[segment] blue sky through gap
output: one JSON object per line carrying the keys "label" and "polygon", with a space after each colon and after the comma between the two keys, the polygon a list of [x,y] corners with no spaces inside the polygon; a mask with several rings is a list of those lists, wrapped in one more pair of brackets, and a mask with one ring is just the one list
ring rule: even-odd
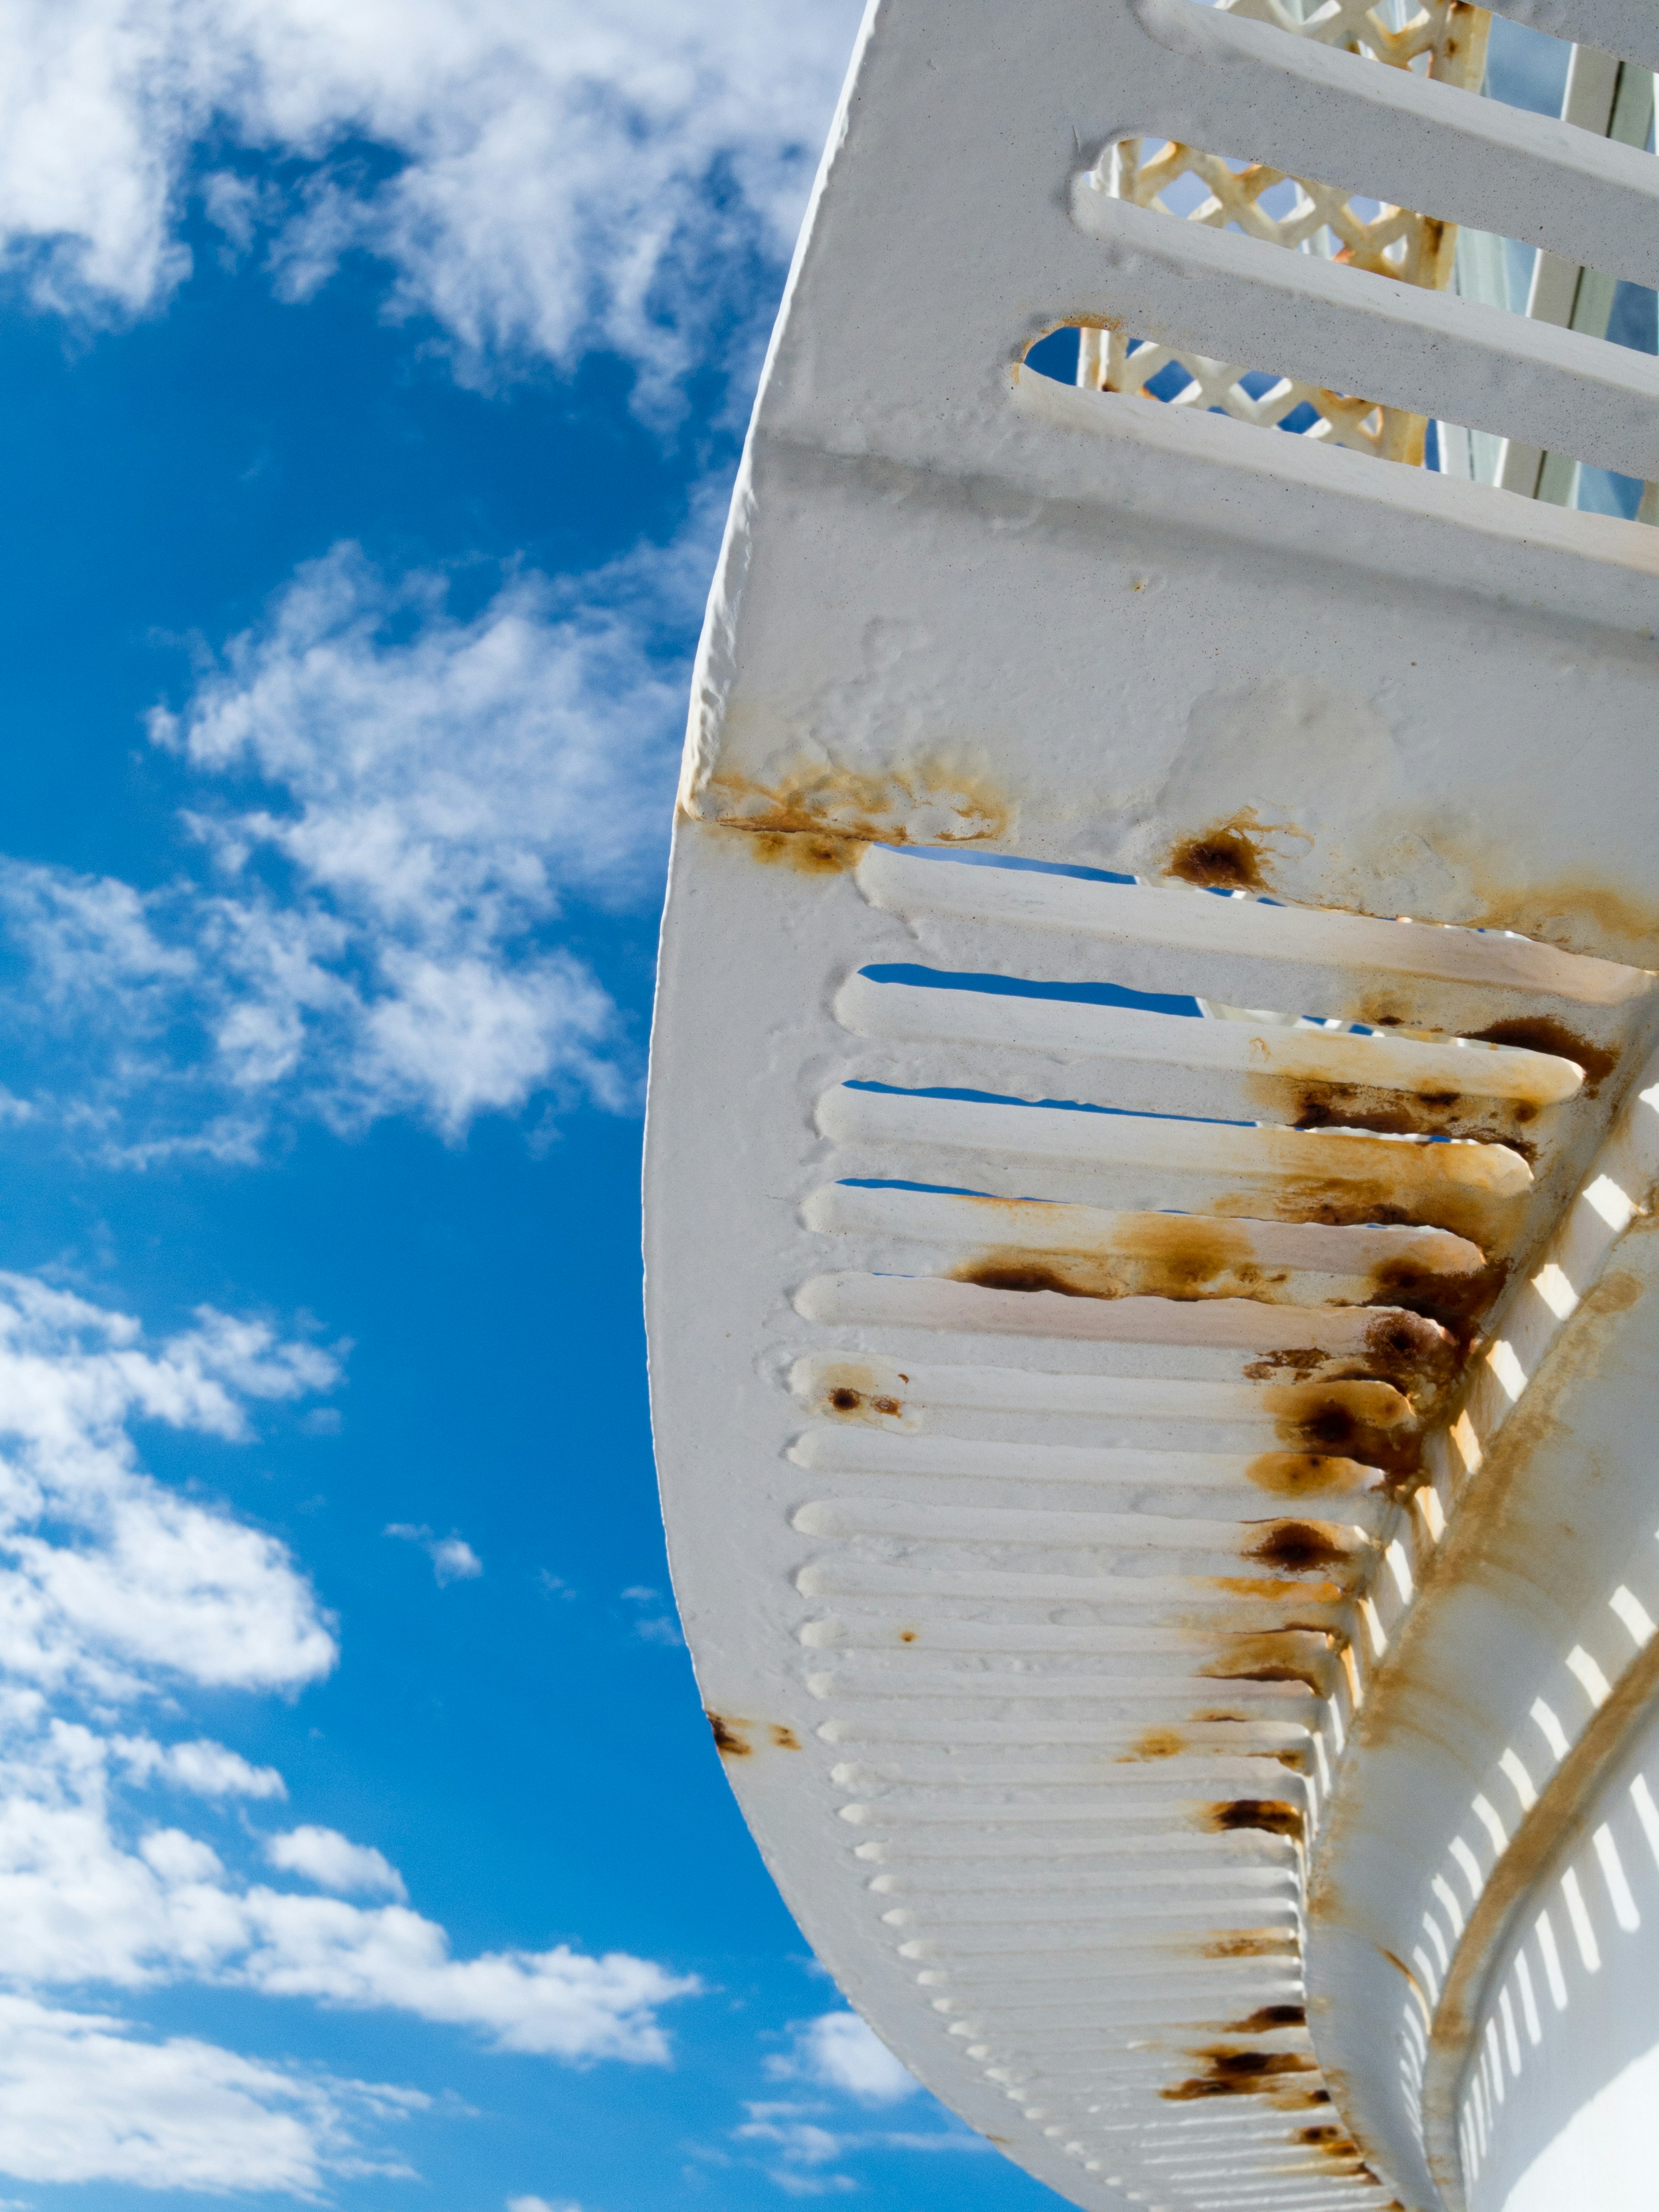
{"label": "blue sky through gap", "polygon": [[218,2202],[474,2212],[723,2212],[840,2196],[891,2212],[1008,2212],[1052,2202],[922,2094],[847,2011],[782,1909],[739,1820],[703,1729],[667,1589],[647,1429],[637,1261],[640,1103],[660,884],[690,652],[761,351],[858,16],[853,0],[11,0],[0,14],[6,744],[0,750],[0,2206],[99,2212]]}

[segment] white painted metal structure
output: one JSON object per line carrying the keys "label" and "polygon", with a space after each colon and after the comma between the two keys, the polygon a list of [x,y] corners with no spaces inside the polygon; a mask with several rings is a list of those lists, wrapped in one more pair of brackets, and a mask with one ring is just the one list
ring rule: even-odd
{"label": "white painted metal structure", "polygon": [[[874,2028],[944,2100],[1075,2203],[1266,2212],[1647,2205],[1658,2061],[1659,1778],[1655,1182],[1659,1180],[1659,779],[1653,771],[1659,532],[1538,498],[1106,387],[1097,346],[1069,390],[1023,364],[1032,342],[1068,323],[1276,374],[1529,451],[1659,478],[1659,369],[1564,316],[1523,316],[1113,195],[1115,146],[1162,139],[1528,243],[1591,276],[1659,282],[1659,173],[1651,155],[1262,20],[1182,0],[884,1],[867,19],[769,361],[700,654],[666,921],[649,1116],[647,1248],[653,1403],[677,1588],[716,1737],[748,1818],[803,1929]],[[1644,0],[1517,0],[1512,13],[1645,71],[1659,64],[1659,19]]]}

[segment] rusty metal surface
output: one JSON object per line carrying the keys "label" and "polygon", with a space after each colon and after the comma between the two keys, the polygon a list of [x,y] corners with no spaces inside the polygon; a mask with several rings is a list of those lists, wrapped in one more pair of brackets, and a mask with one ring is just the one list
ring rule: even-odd
{"label": "rusty metal surface", "polygon": [[[1659,1587],[1595,1581],[1628,1534],[1616,1505],[1554,1580],[1550,1450],[1613,1454],[1644,1387],[1638,1352],[1607,1399],[1589,1382],[1639,1343],[1650,1103],[1632,1091],[1659,1030],[1652,533],[1144,403],[1009,377],[1033,334],[1080,311],[1145,315],[1161,281],[1073,222],[1077,180],[1130,124],[1482,221],[1492,173],[1534,194],[1549,243],[1577,252],[1594,221],[1617,260],[1650,175],[1513,116],[1460,146],[1470,96],[1178,1],[976,15],[902,0],[872,14],[751,434],[700,659],[663,944],[647,1168],[653,1413],[677,1589],[719,1753],[792,1910],[850,1998],[927,2085],[1032,2172],[1085,2207],[1454,2207],[1491,2139],[1478,2057],[1512,1943],[1515,1875],[1554,1848],[1493,1794],[1519,1759],[1540,1808],[1591,1785],[1624,1675],[1598,1623],[1659,1619]],[[1585,356],[1520,349],[1488,361],[1490,394],[1581,376]],[[1256,264],[1184,263],[1188,314],[1230,313]],[[1550,1771],[1515,1732],[1541,1702],[1561,1738]],[[1439,376],[1431,319],[1411,342]]]}

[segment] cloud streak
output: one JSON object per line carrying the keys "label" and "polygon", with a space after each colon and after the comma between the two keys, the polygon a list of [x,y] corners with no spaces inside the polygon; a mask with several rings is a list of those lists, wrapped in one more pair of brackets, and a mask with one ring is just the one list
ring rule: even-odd
{"label": "cloud streak", "polygon": [[9,0],[3,14],[9,64],[0,97],[0,232],[14,276],[37,304],[94,321],[154,309],[190,272],[181,222],[193,192],[230,250],[259,253],[283,296],[307,298],[354,252],[384,264],[388,314],[429,319],[445,333],[462,374],[477,380],[537,359],[568,363],[586,348],[605,346],[635,362],[659,405],[723,314],[744,254],[776,264],[792,240],[858,19],[857,0],[811,0],[782,11],[762,0],[553,0],[532,10],[507,0],[367,0],[344,9],[312,0]]}

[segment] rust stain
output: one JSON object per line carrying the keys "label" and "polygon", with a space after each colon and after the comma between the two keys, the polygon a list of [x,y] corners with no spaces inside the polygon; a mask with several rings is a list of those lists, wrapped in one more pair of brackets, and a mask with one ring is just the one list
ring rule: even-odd
{"label": "rust stain", "polygon": [[1300,2054],[1232,2050],[1223,2046],[1197,2049],[1188,2055],[1206,2063],[1208,2071],[1159,2091],[1160,2096],[1167,2101],[1195,2101],[1214,2097],[1267,2094],[1281,2086],[1285,2077],[1316,2073],[1315,2061]]}
{"label": "rust stain", "polygon": [[1461,1354],[1467,1353],[1482,1319],[1492,1309],[1508,1279],[1510,1263],[1502,1260],[1489,1261],[1485,1267],[1460,1274],[1435,1273],[1408,1259],[1397,1259],[1379,1263],[1370,1273],[1371,1303],[1407,1311],[1441,1325],[1457,1341]]}
{"label": "rust stain", "polygon": [[898,1632],[898,1640],[904,1644],[914,1644],[917,1640],[917,1631],[907,1628]]}
{"label": "rust stain", "polygon": [[[1240,1228],[1203,1217],[1146,1215],[1121,1217],[1114,1227],[1110,1248],[1060,1251],[1011,1243],[986,1249],[953,1271],[952,1279],[991,1289],[1021,1291],[1048,1291],[1071,1297],[1110,1299],[1128,1297],[1152,1297],[1177,1302],[1219,1297],[1242,1297],[1269,1302],[1287,1294],[1291,1270],[1266,1266],[1257,1259],[1249,1233]],[[981,1205],[1012,1210],[1005,1200],[982,1200]]]}
{"label": "rust stain", "polygon": [[1267,1601],[1303,1604],[1337,1604],[1345,1597],[1344,1589],[1334,1583],[1310,1586],[1303,1583],[1238,1577],[1210,1577],[1209,1586],[1231,1595]]}
{"label": "rust stain", "polygon": [[[1508,1194],[1431,1171],[1449,1155],[1451,1147],[1396,1144],[1383,1136],[1276,1131],[1285,1147],[1328,1142],[1354,1148],[1346,1157],[1357,1161],[1360,1146],[1373,1147],[1369,1162],[1377,1169],[1375,1176],[1341,1177],[1304,1174],[1295,1153],[1282,1149],[1272,1163],[1274,1178],[1270,1186],[1217,1196],[1212,1209],[1218,1216],[1265,1218],[1334,1226],[1399,1225],[1443,1228],[1489,1251],[1516,1225],[1528,1194],[1522,1189]],[[1499,1150],[1515,1152],[1513,1142],[1502,1146],[1470,1147],[1455,1163],[1460,1169],[1471,1156],[1484,1165]],[[1429,1167],[1424,1162],[1430,1152],[1437,1156]]]}
{"label": "rust stain", "polygon": [[890,1419],[901,1417],[904,1411],[902,1399],[893,1392],[891,1371],[857,1362],[844,1362],[823,1369],[817,1376],[814,1402],[817,1409],[842,1419]]}
{"label": "rust stain", "polygon": [[1565,1059],[1577,1064],[1583,1073],[1583,1096],[1595,1097],[1601,1083],[1617,1068],[1620,1053],[1595,1044],[1574,1032],[1553,1017],[1536,1015],[1501,1021],[1477,1034],[1477,1041],[1495,1045],[1516,1047]]}
{"label": "rust stain", "polygon": [[[1207,1677],[1241,1680],[1272,1681],[1300,1680],[1322,1696],[1328,1686],[1328,1665],[1322,1667],[1308,1649],[1309,1631],[1284,1629],[1255,1635],[1239,1635],[1228,1638],[1225,1655],[1201,1670]],[[1319,1638],[1328,1656],[1329,1641],[1327,1631],[1310,1632]]]}
{"label": "rust stain", "polygon": [[1119,1763],[1163,1759],[1176,1755],[1187,1747],[1185,1740],[1177,1730],[1167,1729],[1152,1729],[1144,1733],[1121,1758]]}
{"label": "rust stain", "polygon": [[1290,1078],[1263,1073],[1249,1078],[1249,1091],[1260,1107],[1276,1115],[1287,1111],[1295,1127],[1303,1132],[1340,1127],[1393,1135],[1447,1135],[1504,1144],[1531,1162],[1537,1157],[1537,1145],[1523,1133],[1544,1110],[1539,1103],[1523,1099],[1491,1099],[1443,1089],[1407,1091],[1352,1083]]}
{"label": "rust stain", "polygon": [[694,793],[687,810],[692,818],[750,836],[755,859],[811,874],[833,874],[854,867],[868,844],[977,843],[1005,837],[1013,823],[1012,802],[983,773],[939,756],[881,771],[864,773],[828,762],[805,763],[765,784],[730,768],[713,775]]}
{"label": "rust stain", "polygon": [[1262,1391],[1263,1408],[1273,1416],[1277,1435],[1285,1445],[1328,1450],[1382,1473],[1391,1487],[1419,1479],[1424,1437],[1407,1397],[1390,1383],[1375,1380],[1336,1381],[1268,1387]]}
{"label": "rust stain", "polygon": [[1247,1480],[1271,1494],[1293,1498],[1316,1495],[1353,1485],[1366,1470],[1351,1459],[1311,1453],[1270,1452],[1258,1455],[1249,1462],[1244,1470]]}
{"label": "rust stain", "polygon": [[1298,1946],[1294,1935],[1284,1929],[1242,1932],[1206,1942],[1199,1947],[1199,1955],[1210,1959],[1259,1958],[1295,1955]]}
{"label": "rust stain", "polygon": [[1246,1379],[1266,1382],[1286,1369],[1304,1376],[1328,1363],[1328,1355],[1319,1347],[1310,1346],[1283,1349],[1265,1353],[1244,1366],[1243,1372]]}
{"label": "rust stain", "polygon": [[1269,2033],[1275,2029],[1304,2027],[1306,2023],[1306,2008],[1301,2004],[1282,2003],[1263,2007],[1244,2020],[1232,2025],[1227,2033],[1246,2035],[1257,2035]]}
{"label": "rust stain", "polygon": [[1164,863],[1164,872],[1196,886],[1261,892],[1272,890],[1270,839],[1289,837],[1311,846],[1310,835],[1291,824],[1262,824],[1254,809],[1247,808],[1228,819],[1176,842]]}
{"label": "rust stain", "polygon": [[710,1724],[716,1747],[721,1756],[729,1759],[752,1756],[752,1746],[741,1730],[753,1725],[748,1722],[732,1719],[707,1709],[705,1716]]}
{"label": "rust stain", "polygon": [[1351,1580],[1355,1564],[1348,1551],[1335,1540],[1331,1531],[1322,1524],[1288,1519],[1269,1524],[1259,1540],[1249,1547],[1245,1555],[1291,1575],[1319,1570],[1336,1570]]}
{"label": "rust stain", "polygon": [[1306,1832],[1302,1810],[1289,1801],[1253,1798],[1243,1798],[1211,1803],[1202,1815],[1204,1826],[1214,1833],[1256,1829],[1302,1843]]}
{"label": "rust stain", "polygon": [[1382,1311],[1364,1335],[1368,1378],[1387,1380],[1407,1396],[1421,1413],[1435,1407],[1459,1373],[1467,1346],[1462,1346],[1439,1323],[1402,1309]]}
{"label": "rust stain", "polygon": [[[748,1719],[723,1715],[705,1708],[705,1716],[710,1725],[718,1751],[726,1759],[751,1757],[756,1748],[746,1732],[763,1725]],[[794,1729],[782,1723],[766,1724],[766,1734],[773,1747],[797,1751],[803,1747]]]}
{"label": "rust stain", "polygon": [[1634,897],[1613,885],[1592,879],[1560,878],[1553,882],[1513,888],[1481,882],[1477,893],[1483,903],[1466,927],[1513,930],[1534,940],[1641,967],[1651,967],[1659,962],[1659,908],[1650,899]]}

